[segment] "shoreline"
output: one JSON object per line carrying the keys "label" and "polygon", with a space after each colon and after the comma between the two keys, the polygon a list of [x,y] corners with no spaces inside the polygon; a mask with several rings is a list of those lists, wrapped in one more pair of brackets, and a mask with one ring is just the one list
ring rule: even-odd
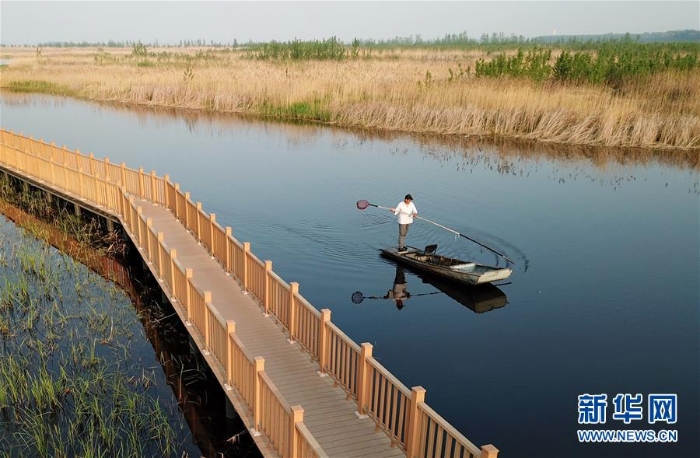
{"label": "shoreline", "polygon": [[95,100],[73,96],[42,93],[17,93],[0,88],[0,93],[6,92],[15,97],[34,96],[62,97],[83,102],[106,106],[131,112],[141,110],[157,115],[199,120],[201,118],[226,122],[241,119],[248,121],[271,122],[294,128],[294,126],[316,126],[320,128],[340,129],[370,138],[383,139],[393,139],[398,137],[409,136],[420,142],[427,142],[459,149],[463,155],[475,150],[490,149],[503,158],[530,158],[543,156],[553,160],[586,160],[595,165],[601,165],[612,162],[623,164],[632,162],[640,164],[655,162],[682,169],[700,169],[700,148],[653,148],[575,144],[526,138],[486,135],[469,135],[403,131],[359,126],[345,126],[327,122],[298,119],[292,120],[243,112],[228,112],[184,107],[177,107],[106,100]]}

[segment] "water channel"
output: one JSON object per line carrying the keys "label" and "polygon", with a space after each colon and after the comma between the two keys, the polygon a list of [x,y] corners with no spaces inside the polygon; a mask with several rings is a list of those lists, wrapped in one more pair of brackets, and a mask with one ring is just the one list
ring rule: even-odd
{"label": "water channel", "polygon": [[[69,99],[0,93],[0,127],[119,162],[170,176],[224,226],[231,226],[236,239],[249,242],[258,258],[273,260],[273,270],[288,282],[297,280],[302,294],[318,309],[331,308],[333,322],[355,341],[373,343],[375,356],[408,387],[420,385],[427,389],[427,403],[478,446],[492,442],[504,457],[651,456],[700,456],[700,393],[700,188],[697,161],[692,155],[635,151],[621,152],[535,145],[496,145],[469,139],[444,139],[344,130],[312,125],[294,125],[229,116],[94,104]],[[450,294],[412,272],[404,271],[411,297],[398,310],[393,301],[381,298],[393,285],[398,266],[380,257],[378,248],[397,244],[395,216],[374,207],[359,212],[354,203],[361,198],[382,206],[395,206],[407,192],[412,194],[420,215],[463,233],[503,253],[515,262],[510,280],[483,297]],[[417,247],[437,242],[439,253],[504,266],[505,262],[474,243],[419,220],[408,234],[408,243]],[[577,429],[677,430],[676,443],[583,444],[578,441]],[[579,425],[580,394],[606,394],[609,402],[605,424]],[[677,394],[677,423],[648,422],[647,395]],[[644,418],[627,424],[612,417],[616,394],[642,394]],[[358,290],[367,298],[357,305],[350,298]]]}

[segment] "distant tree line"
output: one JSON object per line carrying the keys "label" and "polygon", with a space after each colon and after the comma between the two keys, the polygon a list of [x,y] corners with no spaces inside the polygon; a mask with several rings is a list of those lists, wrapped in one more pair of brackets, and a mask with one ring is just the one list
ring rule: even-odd
{"label": "distant tree line", "polygon": [[248,57],[263,60],[340,60],[346,57],[346,46],[335,37],[329,39],[325,40],[314,40],[308,41],[296,40],[282,43],[274,41],[270,43],[254,44],[249,47]]}
{"label": "distant tree line", "polygon": [[90,47],[113,48],[127,48],[132,47],[137,44],[142,44],[149,47],[166,47],[170,48],[185,47],[219,47],[238,46],[238,42],[234,39],[231,43],[219,43],[212,40],[196,39],[190,40],[180,40],[177,44],[170,43],[160,44],[158,39],[151,43],[147,42],[143,43],[139,40],[135,41],[131,40],[120,41],[110,40],[106,42],[99,41],[95,42],[82,41],[80,42],[60,42],[56,41],[48,42],[41,42],[36,45],[12,45],[0,44],[0,47],[24,47],[31,46],[62,48],[85,48]]}
{"label": "distant tree line", "polygon": [[[636,34],[621,34],[542,36],[526,38],[521,35],[506,35],[501,32],[497,33],[483,34],[478,38],[469,36],[466,32],[447,34],[443,38],[431,39],[424,39],[420,34],[381,40],[355,38],[350,43],[345,43],[335,37],[325,40],[302,41],[297,39],[284,43],[273,41],[240,43],[235,39],[227,43],[202,39],[182,39],[175,43],[144,42],[144,45],[151,47],[232,47],[244,46],[258,49],[264,46],[278,46],[282,44],[291,45],[295,43],[326,43],[331,40],[337,45],[370,48],[417,48],[424,47],[442,49],[485,47],[501,47],[554,45],[573,49],[577,48],[596,47],[600,42],[619,41],[634,41],[640,43],[700,43],[700,30],[683,30],[677,31]],[[115,48],[132,47],[141,40],[111,40],[92,42],[85,41],[77,42],[53,41],[21,46],[62,47],[92,47]]]}
{"label": "distant tree line", "polygon": [[553,80],[578,84],[585,83],[596,85],[605,85],[615,88],[621,87],[623,83],[670,70],[683,71],[690,71],[698,67],[698,55],[700,51],[700,44],[639,43],[632,41],[619,40],[599,42],[594,49],[575,50],[565,49],[552,61],[552,50],[548,47],[537,47],[525,50],[519,47],[515,55],[498,54],[489,60],[481,59],[476,61],[475,77],[521,77],[537,81]]}

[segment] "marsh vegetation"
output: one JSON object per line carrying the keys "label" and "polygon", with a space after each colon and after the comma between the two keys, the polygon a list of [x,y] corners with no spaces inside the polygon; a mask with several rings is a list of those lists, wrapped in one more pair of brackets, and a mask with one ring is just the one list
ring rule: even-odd
{"label": "marsh vegetation", "polygon": [[311,42],[270,43],[237,47],[151,48],[139,43],[126,48],[43,48],[40,54],[33,49],[7,48],[5,53],[12,56],[11,65],[1,69],[2,86],[16,91],[49,93],[124,104],[187,108],[226,113],[244,113],[277,118],[383,130],[470,136],[506,137],[568,144],[678,149],[700,149],[700,72],[697,43],[671,44],[645,44],[628,40],[583,44],[536,45],[503,41],[480,46],[451,39],[437,45],[392,46],[355,41],[349,45],[330,39]]}
{"label": "marsh vegetation", "polygon": [[139,343],[145,341],[141,324],[128,296],[112,283],[106,281],[49,245],[22,232],[2,217],[0,224],[0,331],[3,342],[0,353],[3,363],[0,369],[0,442],[3,456],[118,456],[175,455],[187,438],[186,424],[177,421],[177,406],[169,405],[153,395],[157,367],[143,367],[139,360]]}
{"label": "marsh vegetation", "polygon": [[107,456],[114,457],[155,456],[259,456],[241,423],[224,417],[225,399],[218,384],[174,313],[158,301],[162,293],[146,272],[121,267],[132,260],[133,250],[114,233],[108,233],[94,221],[70,213],[55,200],[48,202],[43,193],[26,189],[17,192],[17,183],[3,175],[0,179],[0,213],[17,221],[21,228],[0,214],[0,359],[0,457],[29,456]]}

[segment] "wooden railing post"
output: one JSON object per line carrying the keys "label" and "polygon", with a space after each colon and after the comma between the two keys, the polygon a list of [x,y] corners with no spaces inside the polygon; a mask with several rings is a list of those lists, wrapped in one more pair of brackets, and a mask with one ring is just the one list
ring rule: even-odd
{"label": "wooden railing post", "polygon": [[[162,243],[163,245],[164,235],[162,231],[157,233],[157,239],[158,245],[157,249],[158,255],[158,275],[160,279],[163,279],[163,257],[162,253],[163,249]],[[172,290],[172,284],[171,287]]]}
{"label": "wooden railing post", "polygon": [[55,142],[51,142],[50,147],[50,157],[55,160],[55,153],[57,146],[56,148]]}
{"label": "wooden railing post", "polygon": [[128,206],[128,223],[130,226],[131,232],[136,238],[137,234],[137,229],[135,226],[134,221],[136,220],[136,216],[135,212],[136,212],[134,205],[134,197],[129,194],[127,208]]}
{"label": "wooden railing post", "polygon": [[104,204],[100,199],[98,188],[99,179],[93,174],[88,176],[88,185],[89,183],[88,190],[89,190],[88,194],[88,198],[99,204]]}
{"label": "wooden railing post", "polygon": [[189,209],[190,207],[188,203],[190,200],[190,194],[189,192],[185,192],[185,226],[189,229],[191,230],[190,218],[189,213]]}
{"label": "wooden railing post", "polygon": [[147,251],[148,261],[152,262],[153,260],[151,241],[150,233],[151,231],[152,223],[152,219],[147,217],[146,222],[146,245]]}
{"label": "wooden railing post", "polygon": [[210,332],[211,313],[210,308],[212,295],[210,291],[204,291],[204,314],[205,322],[204,324],[205,350],[211,351]]}
{"label": "wooden railing post", "polygon": [[368,399],[370,390],[369,391],[370,373],[370,366],[367,360],[372,357],[373,347],[370,343],[361,343],[360,358],[358,362],[357,397],[357,415],[361,418],[366,418],[365,409],[369,403]]}
{"label": "wooden railing post", "polygon": [[418,405],[425,401],[426,390],[420,386],[412,387],[410,403],[409,407],[408,426],[405,442],[406,444],[406,454],[407,458],[413,458],[418,455],[420,444],[420,434],[419,434],[421,425],[419,423],[420,419]]}
{"label": "wooden railing post", "polygon": [[191,268],[187,268],[185,272],[186,280],[185,278],[186,286],[186,311],[187,321],[186,326],[192,326],[191,317],[191,297],[192,291],[191,280],[193,277],[193,272]]}
{"label": "wooden railing post", "polygon": [[66,146],[64,144],[61,149],[61,150],[62,161],[59,162],[63,163],[67,168],[67,161],[68,151]]}
{"label": "wooden railing post", "polygon": [[231,255],[232,231],[232,227],[225,227],[225,248],[226,252],[225,257],[225,264],[227,274],[233,272]]}
{"label": "wooden railing post", "polygon": [[51,183],[54,184],[56,183],[55,177],[54,162],[53,157],[50,157],[49,161],[50,167],[50,175]]}
{"label": "wooden railing post", "polygon": [[202,211],[202,203],[197,201],[196,206],[197,211],[196,218],[196,229],[197,227],[196,237],[200,242],[200,244],[202,239],[201,234],[202,234],[201,221],[200,215]]}
{"label": "wooden railing post", "polygon": [[270,273],[272,270],[272,261],[266,259],[265,263],[264,278],[264,290],[263,297],[264,315],[269,317],[270,299]]}
{"label": "wooden railing post", "polygon": [[174,298],[178,299],[182,303],[187,303],[188,298],[183,299],[176,296],[176,291],[175,282],[176,280],[175,273],[178,268],[175,262],[177,255],[177,250],[171,247],[170,252],[170,278],[168,279],[169,283],[170,289]]}
{"label": "wooden railing post", "polygon": [[175,211],[173,204],[172,206],[170,179],[168,174],[164,174],[163,180],[164,184],[164,195],[165,205],[171,212]]}
{"label": "wooden railing post", "polygon": [[108,182],[111,182],[110,173],[109,175],[110,165],[110,161],[108,157],[105,157],[104,161],[104,180]]}
{"label": "wooden railing post", "polygon": [[209,236],[210,244],[211,246],[209,248],[211,251],[212,258],[214,258],[216,254],[215,248],[214,229],[216,220],[216,216],[214,213],[210,213],[209,222]]}
{"label": "wooden railing post", "polygon": [[235,333],[235,320],[227,320],[227,352],[226,365],[227,383],[230,387],[234,385],[233,380],[233,336]]}
{"label": "wooden railing post", "polygon": [[126,213],[126,198],[125,191],[120,182],[118,182],[116,190],[117,197],[117,203],[119,215],[121,215],[125,220],[128,220]]}
{"label": "wooden railing post", "polygon": [[135,219],[135,223],[134,223],[137,227],[137,239],[139,244],[143,247],[143,243],[140,220],[141,222],[141,216],[143,212],[142,206],[138,206],[137,209],[137,216]]}
{"label": "wooden railing post", "polygon": [[247,266],[248,262],[248,256],[251,250],[249,242],[244,242],[243,245],[243,267],[242,265],[243,270],[241,278],[243,282],[243,286],[244,290],[248,291],[248,270]]}
{"label": "wooden railing post", "polygon": [[88,160],[90,171],[90,173],[93,177],[95,174],[94,168],[95,170],[94,164],[95,158],[94,160],[94,155],[91,151],[88,156]]}
{"label": "wooden railing post", "polygon": [[144,174],[143,169],[141,166],[138,170],[139,178],[138,187],[139,185],[139,197],[144,198]]}
{"label": "wooden railing post", "polygon": [[499,451],[496,447],[491,444],[489,444],[481,447],[481,453],[480,458],[497,458]]}
{"label": "wooden railing post", "polygon": [[331,311],[328,309],[321,309],[321,316],[319,326],[319,334],[318,338],[319,350],[319,374],[324,375],[329,364],[328,359],[328,351],[329,347],[328,342],[328,332],[327,325],[330,321],[331,317]]}
{"label": "wooden railing post", "polygon": [[[261,428],[260,426],[262,414],[262,397],[261,382],[262,384],[260,373],[264,370],[265,360],[261,355],[254,358],[254,394],[253,399],[254,429],[259,432]],[[258,436],[261,433],[257,433]]]}
{"label": "wooden railing post", "polygon": [[64,161],[62,167],[63,174],[62,187],[65,189],[69,189],[68,186],[67,170],[68,168],[67,164],[64,159]]}
{"label": "wooden railing post", "polygon": [[158,203],[162,203],[158,198],[156,190],[156,174],[155,170],[151,170],[151,194],[150,199],[154,202]]}
{"label": "wooden railing post", "polygon": [[174,187],[175,193],[175,205],[174,209],[176,218],[182,219],[180,212],[179,203],[180,199],[179,198],[179,183],[175,183]]}
{"label": "wooden railing post", "polygon": [[299,290],[299,284],[296,282],[290,282],[289,316],[289,342],[292,343],[295,341],[295,337],[297,332],[296,320],[297,310],[297,302],[295,297]]}
{"label": "wooden railing post", "polygon": [[80,198],[84,198],[85,196],[84,191],[83,172],[81,167],[78,167],[78,172],[79,192],[78,194]]}
{"label": "wooden railing post", "polygon": [[125,189],[129,192],[128,184],[126,178],[126,166],[124,162],[122,162],[120,168],[121,178],[121,182]]}
{"label": "wooden railing post", "polygon": [[298,456],[296,452],[297,451],[299,434],[297,434],[297,424],[303,422],[304,413],[304,409],[299,405],[295,405],[290,407],[291,413],[290,422],[289,441],[289,445],[288,456],[291,458],[295,458]]}

